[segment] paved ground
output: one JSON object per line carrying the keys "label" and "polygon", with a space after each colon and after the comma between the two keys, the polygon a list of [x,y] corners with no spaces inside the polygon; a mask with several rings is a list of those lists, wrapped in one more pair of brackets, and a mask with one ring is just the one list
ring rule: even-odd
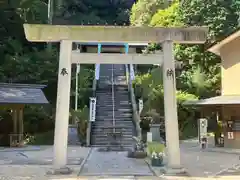
{"label": "paved ground", "polygon": [[218,175],[220,176],[233,167],[239,164],[240,164],[239,155],[230,153],[212,152],[207,150],[200,150],[199,146],[194,142],[189,142],[181,144],[181,160],[183,165],[187,170],[191,176],[196,177],[207,177],[209,178]]}
{"label": "paved ground", "polygon": [[[58,178],[53,176],[47,176],[46,173],[52,168],[53,150],[52,146],[43,146],[41,147],[32,147],[20,149],[9,149],[0,151],[0,180],[44,180]],[[72,175],[67,178],[77,178],[77,174],[79,173],[80,165],[83,159],[88,155],[89,149],[75,146],[68,147],[68,166],[74,171]],[[65,178],[62,175],[61,178]]]}
{"label": "paved ground", "polygon": [[[52,147],[46,146],[40,147],[33,147],[22,149],[18,149],[0,150],[0,180],[41,180],[60,179],[65,180],[100,179],[107,178],[106,174],[118,174],[125,177],[124,179],[167,179],[171,179],[175,180],[180,179],[202,180],[211,179],[216,179],[216,175],[223,180],[231,179],[235,180],[240,179],[240,164],[239,156],[235,154],[232,154],[216,152],[200,151],[196,144],[192,143],[183,143],[181,146],[181,157],[182,163],[192,177],[166,177],[156,178],[152,176],[152,172],[148,168],[148,167],[142,160],[128,159],[125,152],[118,153],[114,152],[108,153],[99,152],[93,150],[81,171],[81,176],[77,176],[80,170],[80,165],[83,159],[88,155],[89,149],[73,146],[68,148],[68,161],[69,167],[73,169],[74,173],[69,176],[62,176],[58,177],[54,176],[46,176],[46,172],[50,170],[52,166],[51,166],[53,154]],[[89,176],[91,177],[83,177],[87,175],[97,175],[97,177]],[[124,177],[110,178],[113,179],[120,179]],[[139,177],[133,176],[134,175],[143,175]],[[98,177],[103,174],[106,176]]]}
{"label": "paved ground", "polygon": [[99,152],[96,148],[92,150],[92,151],[86,162],[81,170],[80,175],[84,176],[88,175],[92,176],[93,175],[118,175],[127,176],[131,175],[146,176],[152,176],[153,172],[151,171],[146,163],[143,159],[138,159],[128,158],[127,156],[127,152]]}

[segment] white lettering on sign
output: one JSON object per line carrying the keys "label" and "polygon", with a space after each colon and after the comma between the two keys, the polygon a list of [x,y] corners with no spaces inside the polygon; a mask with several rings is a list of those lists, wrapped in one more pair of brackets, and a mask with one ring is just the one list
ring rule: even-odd
{"label": "white lettering on sign", "polygon": [[89,116],[89,120],[92,122],[94,122],[96,117],[96,98],[91,97],[90,100],[90,107]]}
{"label": "white lettering on sign", "polygon": [[96,64],[95,67],[95,79],[98,80],[99,80],[100,70],[100,64]]}
{"label": "white lettering on sign", "polygon": [[200,136],[206,136],[207,135],[207,131],[208,123],[207,119],[202,118],[199,120],[199,124]]}
{"label": "white lettering on sign", "polygon": [[139,113],[140,115],[143,109],[143,100],[141,99],[139,99]]}
{"label": "white lettering on sign", "polygon": [[134,80],[135,78],[134,68],[132,64],[130,64],[130,74],[131,80]]}
{"label": "white lettering on sign", "polygon": [[233,132],[228,132],[228,139],[234,139],[234,135]]}

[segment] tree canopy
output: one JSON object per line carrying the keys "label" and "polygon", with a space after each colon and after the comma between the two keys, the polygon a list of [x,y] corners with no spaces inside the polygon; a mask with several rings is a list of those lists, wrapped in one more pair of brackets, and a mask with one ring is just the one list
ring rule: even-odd
{"label": "tree canopy", "polygon": [[[180,127],[185,127],[186,124],[195,124],[195,121],[190,122],[194,117],[190,118],[189,114],[192,110],[181,105],[183,100],[189,100],[199,98],[204,98],[216,95],[218,95],[220,90],[220,58],[207,51],[208,47],[227,36],[237,29],[239,25],[239,16],[240,0],[234,0],[225,1],[219,0],[188,0],[180,1],[176,0],[167,7],[158,6],[160,1],[155,2],[151,4],[151,9],[144,9],[144,1],[139,1],[133,6],[130,20],[131,18],[131,25],[138,26],[169,27],[188,26],[207,26],[209,29],[207,42],[202,45],[185,45],[175,44],[174,50],[175,52],[175,59],[181,63],[182,67],[177,70],[177,93]],[[161,116],[163,113],[163,89],[162,82],[158,81],[157,86],[155,79],[158,79],[160,73],[153,73],[157,70],[153,69],[146,74],[140,72],[136,79],[136,87],[144,90],[137,90],[136,93],[145,100],[144,102],[145,112],[152,111],[154,108]],[[150,51],[160,47],[158,45],[152,45],[147,49]],[[141,67],[137,68],[141,71]],[[162,70],[158,66],[157,69]],[[155,6],[157,10],[154,9]]]}
{"label": "tree canopy", "polygon": [[[238,28],[240,23],[240,0],[187,0],[181,1],[175,0],[171,2],[163,0],[132,0],[128,1],[124,0],[70,0],[66,1],[60,0],[53,0],[53,24],[63,24],[122,25],[145,26],[159,27],[194,26],[206,26],[209,28],[208,39],[204,45],[182,45],[176,44],[174,48],[175,55],[175,59],[181,62],[182,66],[177,72],[177,94],[178,100],[180,121],[182,122],[181,127],[185,127],[187,117],[192,117],[191,111],[182,106],[183,99],[192,99],[209,97],[218,94],[220,87],[220,58],[206,51],[209,46],[227,36]],[[25,38],[23,28],[23,23],[48,23],[48,0],[16,0],[12,1],[4,0],[0,2],[0,54],[1,58],[0,67],[0,82],[29,83],[43,83],[49,86],[45,89],[47,97],[55,107],[57,78],[58,58],[58,44],[53,44],[52,48],[49,50],[46,43],[29,43]],[[163,88],[161,78],[158,77],[162,70],[158,67],[152,66],[140,67],[138,67],[139,73],[137,76],[135,84],[138,90],[137,95],[145,100],[145,111],[154,109],[161,114],[163,110]],[[80,93],[79,100],[81,108],[85,108],[90,94],[88,88],[92,85],[93,71],[93,66],[82,66],[80,76],[79,88]],[[161,48],[161,45],[151,44],[147,50],[151,51],[157,48]],[[74,95],[73,91],[70,95]]]}

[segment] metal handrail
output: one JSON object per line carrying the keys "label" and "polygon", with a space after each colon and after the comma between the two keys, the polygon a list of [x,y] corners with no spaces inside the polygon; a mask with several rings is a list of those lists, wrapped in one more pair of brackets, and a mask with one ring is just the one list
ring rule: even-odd
{"label": "metal handrail", "polygon": [[112,106],[113,114],[112,113],[113,120],[113,128],[114,126],[113,130],[114,134],[116,130],[115,127],[115,106],[114,91],[114,66],[112,63]]}
{"label": "metal handrail", "polygon": [[137,110],[137,106],[135,98],[134,90],[132,84],[131,76],[130,73],[130,69],[126,63],[125,67],[126,71],[126,76],[128,85],[128,89],[129,93],[132,106],[133,114],[133,121],[135,125],[136,131],[136,136],[140,138],[140,139],[142,138],[141,133],[140,121],[140,117]]}

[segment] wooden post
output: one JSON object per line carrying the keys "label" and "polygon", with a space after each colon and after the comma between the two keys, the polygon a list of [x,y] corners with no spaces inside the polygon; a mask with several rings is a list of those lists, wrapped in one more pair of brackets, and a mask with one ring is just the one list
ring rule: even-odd
{"label": "wooden post", "polygon": [[12,114],[13,112],[13,134],[16,134],[17,132],[17,110],[15,109],[14,108]]}
{"label": "wooden post", "polygon": [[19,111],[19,117],[18,115],[19,119],[18,118],[19,122],[19,141],[20,145],[21,145],[24,139],[23,136],[24,130],[23,115],[23,108],[20,108]]}
{"label": "wooden post", "polygon": [[10,146],[15,146],[16,145],[16,141],[17,127],[17,109],[15,108],[13,108],[12,111],[13,126],[13,132],[10,136]]}

